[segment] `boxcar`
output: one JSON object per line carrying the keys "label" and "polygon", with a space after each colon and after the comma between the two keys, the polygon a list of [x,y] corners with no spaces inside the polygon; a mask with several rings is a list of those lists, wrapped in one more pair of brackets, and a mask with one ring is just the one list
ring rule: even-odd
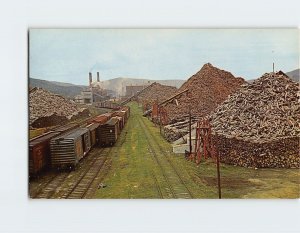
{"label": "boxcar", "polygon": [[124,127],[124,119],[122,117],[116,116],[116,117],[118,120],[118,129],[119,127],[118,131],[119,129],[118,133],[120,134],[122,130]]}
{"label": "boxcar", "polygon": [[116,116],[121,118],[120,121],[121,121],[120,124],[120,129],[123,129],[124,126],[126,121],[126,112],[124,111],[118,110],[120,111],[117,111],[113,112],[113,116]]}
{"label": "boxcar", "polygon": [[120,110],[125,111],[126,115],[126,119],[127,121],[130,115],[130,107],[126,106],[123,106],[125,107],[121,107],[123,108]]}
{"label": "boxcar", "polygon": [[34,176],[38,174],[40,172],[45,168],[49,166],[50,162],[50,140],[60,134],[58,133],[60,132],[50,132],[43,135],[30,140],[29,145],[29,175]]}
{"label": "boxcar", "polygon": [[99,126],[97,130],[97,133],[100,147],[101,146],[112,146],[116,141],[118,137],[119,126],[118,125],[118,120],[116,117],[112,117],[109,121],[104,124]]}
{"label": "boxcar", "polygon": [[124,119],[124,123],[125,125],[129,117],[127,116],[127,112],[123,110],[120,111],[125,115]]}
{"label": "boxcar", "polygon": [[53,138],[50,142],[51,160],[51,164],[53,168],[75,167],[80,160],[88,153],[91,147],[89,130],[85,128],[78,128],[57,137]]}
{"label": "boxcar", "polygon": [[97,145],[97,128],[98,128],[100,124],[98,123],[92,123],[88,125],[85,127],[89,130],[90,134],[91,147],[93,147],[96,143]]}

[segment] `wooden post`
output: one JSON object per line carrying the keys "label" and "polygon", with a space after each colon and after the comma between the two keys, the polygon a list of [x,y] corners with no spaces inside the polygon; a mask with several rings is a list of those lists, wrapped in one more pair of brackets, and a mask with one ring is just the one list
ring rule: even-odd
{"label": "wooden post", "polygon": [[219,199],[221,199],[221,188],[220,173],[220,167],[219,154],[220,153],[216,152],[217,162],[217,171],[218,185],[218,191]]}
{"label": "wooden post", "polygon": [[192,151],[192,146],[191,131],[191,108],[189,105],[189,145],[190,143],[189,147],[190,151],[189,151],[191,155]]}
{"label": "wooden post", "polygon": [[160,135],[161,133],[162,124],[161,119],[161,112],[160,108],[158,108],[159,110],[158,109],[159,113],[159,117],[160,131]]}
{"label": "wooden post", "polygon": [[274,61],[273,64],[273,74],[275,69],[274,68]]}

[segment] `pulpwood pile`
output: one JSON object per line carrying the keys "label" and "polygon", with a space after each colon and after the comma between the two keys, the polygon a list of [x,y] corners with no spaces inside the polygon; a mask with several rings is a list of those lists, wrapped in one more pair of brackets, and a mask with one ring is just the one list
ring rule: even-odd
{"label": "pulpwood pile", "polygon": [[172,86],[163,85],[155,82],[147,89],[141,93],[138,97],[138,101],[144,104],[148,104],[151,105],[156,101],[158,100],[160,102],[166,99],[177,92],[177,88]]}
{"label": "pulpwood pile", "polygon": [[210,117],[213,131],[220,153],[221,161],[232,164],[248,167],[299,167],[300,161],[299,155],[300,117],[299,90],[299,84],[293,81],[282,72],[265,74],[251,84],[244,84],[238,92],[232,95],[218,107]]}
{"label": "pulpwood pile", "polygon": [[[184,136],[189,133],[189,116],[186,116],[185,119],[183,119],[175,123],[167,125],[164,128],[164,134],[166,138],[169,142],[172,142]],[[196,117],[192,117],[191,120],[192,127],[190,128],[194,129],[196,126],[196,122],[200,119]]]}
{"label": "pulpwood pile", "polygon": [[206,116],[208,114],[212,111],[231,94],[241,87],[241,85],[245,83],[244,79],[234,77],[231,73],[217,68],[212,66],[209,62],[202,67],[200,71],[191,77],[179,88],[178,92],[186,89],[190,90],[188,95],[184,94],[177,98],[178,107],[175,101],[166,105],[167,112],[169,117],[171,121],[184,117],[188,112],[188,106],[191,106],[192,110],[192,115],[200,117]]}
{"label": "pulpwood pile", "polygon": [[[188,94],[184,94],[180,96],[175,100],[169,103],[167,103],[165,107],[171,124],[181,121],[186,121],[190,105],[191,109],[191,113],[193,117],[198,118],[204,117],[210,113],[231,94],[238,90],[242,84],[246,83],[243,79],[234,77],[230,72],[219,69],[208,63],[202,67],[200,71],[191,77],[179,88],[178,92],[188,89]],[[165,133],[167,140],[172,141],[180,137],[175,130],[169,130],[167,126]],[[187,123],[186,125],[186,132],[187,130]]]}
{"label": "pulpwood pile", "polygon": [[86,115],[89,113],[87,109],[82,108],[78,108],[76,104],[72,102],[61,96],[52,93],[45,90],[41,88],[35,88],[29,92],[29,122],[30,126],[35,127],[45,127],[63,123],[75,117],[75,118],[82,115]]}

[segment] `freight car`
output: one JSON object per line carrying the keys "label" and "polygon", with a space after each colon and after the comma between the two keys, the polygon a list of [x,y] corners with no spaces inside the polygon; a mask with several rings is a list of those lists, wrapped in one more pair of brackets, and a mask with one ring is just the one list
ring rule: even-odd
{"label": "freight car", "polygon": [[51,160],[51,164],[53,168],[60,168],[71,167],[75,168],[78,162],[88,153],[91,148],[90,139],[90,134],[88,128],[78,128],[69,132],[54,138],[50,142]]}
{"label": "freight car", "polygon": [[123,129],[124,126],[126,121],[126,112],[124,111],[118,110],[120,111],[117,111],[113,112],[112,116],[115,117],[119,117],[120,123],[119,121],[120,128],[119,126],[120,130]]}
{"label": "freight car", "polygon": [[119,126],[119,119],[118,121],[117,117],[112,117],[111,119],[104,124],[99,126],[97,130],[98,139],[99,141],[98,145],[103,146],[111,146],[116,142],[118,138]]}
{"label": "freight car", "polygon": [[124,127],[124,121],[122,117],[116,116],[116,117],[118,120],[118,133],[120,134],[122,130]]}
{"label": "freight car", "polygon": [[34,176],[38,175],[41,171],[48,167],[50,163],[50,140],[60,134],[59,132],[50,132],[43,135],[30,140],[29,145],[29,174],[30,176]]}
{"label": "freight car", "polygon": [[129,116],[130,112],[129,107],[123,107],[117,111],[100,115],[86,121],[88,125],[85,127],[80,128],[79,124],[74,123],[54,128],[49,132],[30,140],[29,145],[29,175],[33,176],[37,174],[45,168],[50,167],[50,163],[54,168],[76,166],[80,159],[86,155],[92,147],[96,145],[105,146],[111,146],[115,143]]}
{"label": "freight car", "polygon": [[91,147],[95,146],[95,143],[96,145],[98,140],[97,135],[97,128],[98,128],[100,124],[98,123],[92,123],[86,126],[86,127],[89,131],[90,133]]}
{"label": "freight car", "polygon": [[125,111],[126,115],[126,119],[127,121],[130,116],[130,107],[126,106],[125,106],[121,108],[121,111]]}

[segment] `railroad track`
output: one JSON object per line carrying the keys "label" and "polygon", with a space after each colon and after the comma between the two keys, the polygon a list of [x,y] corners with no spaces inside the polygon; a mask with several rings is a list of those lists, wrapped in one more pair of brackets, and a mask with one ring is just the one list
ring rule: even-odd
{"label": "railroad track", "polygon": [[57,190],[57,188],[61,186],[61,185],[66,179],[70,173],[71,172],[66,172],[58,174],[57,174],[52,177],[44,186],[43,184],[43,188],[39,189],[32,197],[32,198],[43,199],[48,199],[52,197],[55,193]]}
{"label": "railroad track", "polygon": [[163,195],[163,194],[160,187],[157,179],[153,171],[152,170],[152,175],[156,188],[158,192],[158,194],[160,198],[164,198]]}
{"label": "railroad track", "polygon": [[[30,198],[36,198],[36,195],[37,197],[47,185],[57,176],[56,172],[55,174],[52,174],[46,178],[48,179],[46,180],[39,185],[40,186],[35,189],[31,188],[30,189],[30,194],[29,192]],[[29,181],[30,184],[31,181],[30,180],[33,178],[30,178]]]}
{"label": "railroad track", "polygon": [[[62,197],[62,198],[71,199],[81,199],[85,197],[87,193],[90,189],[95,179],[98,175],[100,173],[101,169],[105,163],[112,148],[108,148],[104,148],[101,153],[101,156],[95,156],[89,169],[82,173],[78,179],[75,183]],[[104,149],[106,152],[103,153]]]}
{"label": "railroad track", "polygon": [[[182,184],[186,188],[188,192],[191,197],[192,198],[193,198],[193,194],[192,193],[187,186],[184,181],[180,174],[174,165],[172,161],[169,157],[169,156],[166,152],[157,141],[155,137],[152,134],[153,138],[153,139],[159,148],[160,150],[163,154],[173,169],[176,173]],[[150,133],[151,135],[151,131],[149,131]]]}
{"label": "railroad track", "polygon": [[[72,172],[73,171],[69,171],[67,172],[63,172],[57,173],[54,175],[49,179],[30,197],[34,198],[38,198],[36,199],[43,198],[49,199],[52,198],[57,192],[59,187],[61,187],[67,178]],[[97,154],[90,154],[83,159],[80,163],[84,162],[88,168],[90,167],[98,153]],[[79,170],[76,171],[76,170],[72,173],[74,173],[78,172],[80,174],[83,172]],[[99,152],[100,153],[102,153],[103,149]],[[82,171],[85,172],[86,170]]]}
{"label": "railroad track", "polygon": [[180,174],[177,170],[165,151],[164,150],[155,139],[155,138],[142,119],[138,119],[141,126],[144,130],[145,131],[145,135],[147,139],[149,147],[153,155],[154,159],[158,165],[165,180],[168,186],[169,193],[170,193],[173,198],[182,198],[184,199],[193,198],[193,196],[191,192],[185,183]]}

